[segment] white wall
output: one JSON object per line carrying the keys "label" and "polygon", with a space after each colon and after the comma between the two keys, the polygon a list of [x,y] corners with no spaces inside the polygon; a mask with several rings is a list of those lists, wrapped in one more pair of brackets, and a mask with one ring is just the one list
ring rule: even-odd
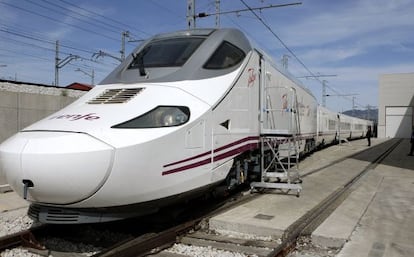
{"label": "white wall", "polygon": [[[380,75],[379,80],[379,102],[378,133],[378,137],[383,138],[394,134],[398,137],[407,137],[410,133],[410,127],[407,123],[407,119],[411,120],[411,127],[414,119],[413,116],[413,112],[404,114],[408,117],[403,117],[403,123],[395,124],[391,127],[388,123],[388,129],[393,129],[395,133],[386,132],[387,128],[386,109],[391,110],[404,109],[411,110],[414,106],[414,72],[412,73],[386,74]],[[398,122],[398,117],[390,116],[388,118],[388,122]]]}

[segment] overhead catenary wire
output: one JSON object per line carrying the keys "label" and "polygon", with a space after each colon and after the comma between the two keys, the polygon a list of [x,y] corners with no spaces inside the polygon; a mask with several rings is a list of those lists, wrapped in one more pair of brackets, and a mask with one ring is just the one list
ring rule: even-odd
{"label": "overhead catenary wire", "polygon": [[227,11],[223,11],[211,14],[203,12],[204,13],[198,13],[197,17],[205,17],[213,15],[220,15],[234,13],[239,13],[248,11],[252,11],[257,10],[261,11],[265,9],[280,7],[285,7],[289,6],[298,5],[302,3],[290,3],[288,4],[270,5],[269,6],[257,7],[251,8],[253,7],[248,7],[248,9],[242,9]]}
{"label": "overhead catenary wire", "polygon": [[0,2],[0,4],[2,4],[19,10],[25,12],[50,20],[54,21],[55,22],[69,26],[77,29],[103,37],[117,42],[120,42],[120,39],[118,39],[114,38],[102,33],[97,32],[93,30],[88,29],[77,25],[62,21],[58,19],[39,13],[13,4],[4,2]]}
{"label": "overhead catenary wire", "polygon": [[[27,2],[37,6],[35,8],[42,8],[46,10],[50,13],[57,13],[64,17],[68,17],[80,24],[86,23],[89,27],[81,27],[77,25],[72,23],[71,21],[67,22],[55,19],[55,18],[33,10],[29,10],[12,4],[4,3],[0,2],[2,4],[4,4],[22,11],[25,11],[35,15],[61,23],[84,31],[93,33],[96,35],[104,36],[115,41],[122,41],[121,38],[116,38],[112,37],[106,33],[108,30],[103,26],[99,24],[102,23],[110,25],[109,23],[100,20],[93,17],[89,18],[85,20],[84,18],[89,16],[79,12],[73,11],[71,9],[64,7],[65,6],[55,4],[47,0],[43,0],[44,4],[40,4],[32,0],[24,0]],[[100,29],[92,31],[92,30],[88,28],[92,26]],[[80,20],[72,14],[76,13],[75,14],[83,17]],[[76,48],[72,46],[62,45],[64,47],[74,49]],[[98,25],[90,22],[91,18],[95,20]],[[93,50],[89,51],[91,55],[99,50]],[[125,31],[121,29],[119,34],[123,35],[124,35]],[[118,34],[113,28],[109,32]],[[85,8],[78,7],[84,10],[84,13],[88,11]],[[68,12],[61,11],[62,8]],[[100,33],[103,29],[105,33]],[[76,7],[72,3],[71,6]],[[128,35],[131,35],[128,30]],[[90,13],[96,13],[90,11]],[[133,36],[128,36],[131,38]],[[83,49],[79,51],[84,51]],[[52,6],[53,8],[49,7]]]}
{"label": "overhead catenary wire", "polygon": [[[37,38],[31,35],[20,33],[17,32],[9,29],[0,28],[0,32],[11,34],[11,35],[23,38],[28,39],[39,42],[48,44],[52,46],[53,45],[54,46],[55,45],[55,41],[47,40],[39,38]],[[15,40],[13,41],[18,42],[19,42],[35,47],[43,49],[50,51],[54,51],[53,48],[48,48],[44,46],[35,45],[35,44],[22,41]],[[68,49],[70,49],[86,53],[93,54],[93,52],[70,46],[66,45],[60,45]],[[65,54],[70,54],[66,52],[65,52],[61,52]],[[14,39],[9,39],[6,40],[13,40]],[[88,58],[83,58],[86,59]]]}
{"label": "overhead catenary wire", "polygon": [[41,60],[49,62],[52,60],[50,59],[44,58],[44,57],[31,54],[27,53],[24,53],[20,51],[15,51],[8,49],[1,49],[0,47],[0,51],[7,52],[7,53],[11,53],[15,54],[13,55],[8,56],[13,58],[17,55],[21,55],[27,57],[35,58]]}
{"label": "overhead catenary wire", "polygon": [[[43,33],[40,33],[34,30],[36,29],[31,27],[19,25],[19,27],[16,27],[9,24],[0,17],[0,28],[1,32],[28,39],[41,42],[44,43],[51,44],[55,44],[55,40],[47,39],[49,37]],[[82,52],[90,54],[92,54],[97,50],[91,49],[87,50],[82,48],[73,46],[68,44],[77,44],[70,41],[66,40],[63,41],[67,43],[62,44],[62,47]],[[3,27],[2,25],[3,22]]]}
{"label": "overhead catenary wire", "polygon": [[156,1],[155,0],[151,0],[150,3],[151,3],[159,8],[160,8],[172,14],[178,18],[182,18],[181,14],[180,14],[173,10],[165,6],[160,4]]}
{"label": "overhead catenary wire", "polygon": [[267,29],[282,45],[303,67],[309,72],[312,76],[317,77],[299,58],[284,42],[273,30],[254,10],[243,0],[240,0],[250,11]]}
{"label": "overhead catenary wire", "polygon": [[[119,27],[119,35],[124,32],[124,28],[116,25],[111,25],[112,22],[107,20],[117,21],[101,15],[100,18],[88,10],[82,7],[74,8],[78,6],[68,3],[72,6],[64,6],[65,1],[56,4],[51,1],[43,0],[40,4],[32,0],[25,0],[29,4],[36,5],[36,8],[30,8],[17,2],[17,3],[0,0],[0,5],[7,7],[16,9],[18,11],[28,13],[57,23],[62,24],[100,36],[120,42],[122,37],[117,38],[109,37],[107,32],[116,33]],[[30,57],[45,61],[53,62],[56,57],[51,54],[55,53],[55,49],[56,40],[52,40],[49,35],[36,32],[36,28],[25,28],[25,26],[14,27],[7,20],[0,18],[0,33],[11,35],[2,37],[2,42],[11,42],[8,53],[13,52],[14,45],[18,46],[22,44],[21,50],[14,51],[14,56],[19,55],[23,57]],[[108,73],[107,68],[100,68],[95,66],[104,66],[113,68],[114,65],[119,65],[107,61],[99,60],[93,60],[92,55],[98,51],[94,49],[86,49],[81,45],[75,46],[76,43],[69,43],[70,41],[66,40],[66,44],[64,40],[60,45],[62,49],[60,53],[64,55],[76,55],[82,58],[77,60],[83,60],[88,62],[82,64],[75,62],[73,67],[81,67],[89,69],[102,70],[102,72]],[[69,21],[59,18],[53,16],[56,15],[67,17]],[[50,55],[46,53],[41,53],[39,50],[46,51],[51,53]],[[26,50],[22,47],[30,48],[38,50]],[[93,31],[88,28],[97,28]],[[84,20],[90,16],[89,21]],[[106,34],[99,33],[104,30]],[[77,23],[72,25],[72,20]],[[13,59],[12,63],[16,63]],[[81,27],[84,23],[86,25]],[[4,26],[1,26],[2,22]],[[107,25],[108,27],[102,26]],[[141,31],[143,33],[148,33]]]}
{"label": "overhead catenary wire", "polygon": [[[54,48],[56,42],[51,40],[43,39],[45,38],[40,38],[30,33],[23,31],[16,31],[15,29],[9,28],[4,28],[0,27],[0,32],[9,34],[18,37],[35,41],[36,42],[46,43],[46,44],[50,45],[50,48],[46,47],[42,44],[41,46],[36,44],[18,40],[10,38],[7,38],[3,37],[3,40],[13,41],[18,43],[37,48],[46,50],[51,52],[55,52]],[[80,52],[89,54],[90,56],[91,57],[80,56],[84,60],[88,60],[98,64],[107,65],[106,63],[100,62],[96,60],[93,60],[91,56],[96,52],[94,51],[96,50],[87,50],[76,47],[74,47],[64,43],[59,43],[62,48],[73,50]],[[66,55],[72,54],[66,51],[62,51],[60,52]]]}
{"label": "overhead catenary wire", "polygon": [[[14,53],[14,56],[19,56],[29,57],[49,62],[53,61],[55,57],[54,55],[50,55],[50,59],[48,59],[44,57],[46,55],[37,55],[33,54],[33,50],[29,53],[19,50],[21,51],[13,51],[13,50],[9,48],[10,49],[0,49],[5,52]],[[49,48],[20,40],[15,39],[11,38],[2,38],[8,40],[6,41],[11,41],[20,45],[30,46],[32,48],[37,48],[54,54],[55,52],[54,48]],[[101,65],[107,65],[107,64],[97,61],[87,57],[79,56],[79,60],[82,61],[86,61],[89,63],[97,63]],[[92,66],[84,63],[79,63],[79,62],[75,64],[71,64],[75,67],[80,67],[90,69],[92,68]],[[71,53],[63,51],[61,51],[62,54],[67,55],[72,55]],[[98,68],[94,67],[95,71]],[[99,69],[103,71],[105,69]],[[111,67],[114,65],[110,65]]]}
{"label": "overhead catenary wire", "polygon": [[[68,17],[73,18],[73,19],[82,21],[82,22],[96,27],[113,33],[119,34],[119,30],[110,29],[110,28],[104,26],[100,23],[91,22],[92,19],[93,21],[93,17],[89,17],[81,13],[76,13],[69,9],[62,6],[60,6],[52,2],[45,0],[41,0],[50,6],[53,6],[54,8],[49,7],[42,4],[38,1],[30,0],[24,0],[31,3],[33,3],[32,4],[50,11],[64,15],[64,17]],[[75,14],[79,17],[77,17],[71,14]],[[65,10],[66,12],[62,11]]]}
{"label": "overhead catenary wire", "polygon": [[[320,83],[323,84],[323,81],[320,80],[317,75],[308,68],[305,64],[284,42],[273,30],[253,9],[243,0],[240,0],[246,8],[248,8],[252,14],[256,17],[256,19],[262,23],[266,28],[282,45],[297,61],[300,65]],[[334,92],[337,94],[341,94],[339,91],[330,86],[326,86],[329,88]]]}
{"label": "overhead catenary wire", "polygon": [[[78,6],[71,4],[72,8],[69,8],[55,2],[56,1],[44,0],[40,0],[47,4],[56,8],[58,8],[58,11],[59,12],[66,16],[71,17],[75,19],[79,19],[80,22],[85,23],[98,28],[102,30],[111,32],[117,35],[124,33],[129,26],[127,25],[122,27],[116,26],[106,21],[109,18],[104,16],[100,19],[95,16],[99,15],[94,12]],[[130,37],[136,37],[136,35],[130,31],[127,32],[132,36]],[[82,11],[77,11],[74,9],[81,9]],[[27,1],[34,2],[34,0],[25,0]],[[60,9],[67,11],[65,12],[59,10]],[[49,9],[49,7],[43,7]],[[35,4],[38,5],[37,1]],[[77,15],[78,17],[73,16]]]}
{"label": "overhead catenary wire", "polygon": [[[151,35],[151,34],[142,30],[138,29],[137,28],[122,22],[116,20],[110,17],[106,16],[103,15],[96,12],[74,4],[64,0],[57,0],[64,3],[68,5],[95,15],[95,16],[103,18],[105,20],[111,21],[112,22],[116,24],[118,24],[118,26],[110,25],[108,26],[112,26],[115,28],[120,28],[121,30],[128,29],[131,33],[135,31],[137,31],[148,36]],[[123,27],[118,27],[120,25]],[[105,22],[104,22],[104,23],[108,24]]]}

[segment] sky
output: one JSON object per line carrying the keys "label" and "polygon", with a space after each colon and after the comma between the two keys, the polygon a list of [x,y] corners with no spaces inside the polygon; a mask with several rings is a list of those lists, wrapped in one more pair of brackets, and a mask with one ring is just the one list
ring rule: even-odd
{"label": "sky", "polygon": [[[344,1],[318,0],[287,1],[283,0],[220,0],[220,9],[220,27],[231,27],[240,29],[260,48],[267,52],[279,64],[283,55],[288,55],[288,71],[313,92],[321,104],[322,100],[322,81],[325,80],[326,90],[326,107],[339,112],[354,108],[358,109],[375,108],[378,104],[378,93],[379,75],[384,74],[414,72],[414,0],[348,0]],[[128,35],[125,39],[125,51],[128,55],[142,40],[159,33],[187,29],[187,0],[0,0],[0,79],[6,79],[53,85],[55,81],[56,42],[59,41],[59,86],[65,86],[74,82],[90,83],[94,72],[94,83],[97,84],[119,64],[122,33],[128,31]],[[215,0],[195,0],[195,13],[207,13],[211,16],[196,19],[196,28],[216,27],[215,11]],[[294,5],[256,10],[254,14],[246,8],[294,4]]]}

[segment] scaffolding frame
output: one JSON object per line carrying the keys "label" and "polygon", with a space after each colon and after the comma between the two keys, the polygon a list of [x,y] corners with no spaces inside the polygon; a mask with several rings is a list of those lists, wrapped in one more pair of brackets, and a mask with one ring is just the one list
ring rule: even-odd
{"label": "scaffolding frame", "polygon": [[[300,139],[298,138],[300,134],[300,125],[298,109],[298,103],[296,94],[296,90],[292,87],[275,87],[269,86],[263,88],[261,106],[261,124],[260,145],[261,157],[260,164],[261,180],[258,182],[252,182],[250,186],[252,190],[260,190],[268,188],[273,189],[288,190],[286,191],[295,190],[298,197],[302,189],[301,183],[302,183],[299,172],[299,157]],[[289,92],[291,106],[282,106],[282,108],[274,109],[272,105],[270,90],[274,90],[284,92]],[[281,118],[279,122],[284,122],[288,124],[279,125],[277,117]],[[279,92],[277,95],[287,95]]]}

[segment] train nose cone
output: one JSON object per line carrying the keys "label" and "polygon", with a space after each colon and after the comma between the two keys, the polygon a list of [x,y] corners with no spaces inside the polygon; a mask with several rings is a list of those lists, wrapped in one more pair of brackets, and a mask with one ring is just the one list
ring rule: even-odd
{"label": "train nose cone", "polygon": [[4,173],[9,184],[18,194],[30,201],[54,204],[67,204],[77,202],[87,198],[94,194],[105,182],[111,171],[114,155],[114,148],[86,134],[63,132],[21,132],[5,142],[0,147],[0,169]]}

